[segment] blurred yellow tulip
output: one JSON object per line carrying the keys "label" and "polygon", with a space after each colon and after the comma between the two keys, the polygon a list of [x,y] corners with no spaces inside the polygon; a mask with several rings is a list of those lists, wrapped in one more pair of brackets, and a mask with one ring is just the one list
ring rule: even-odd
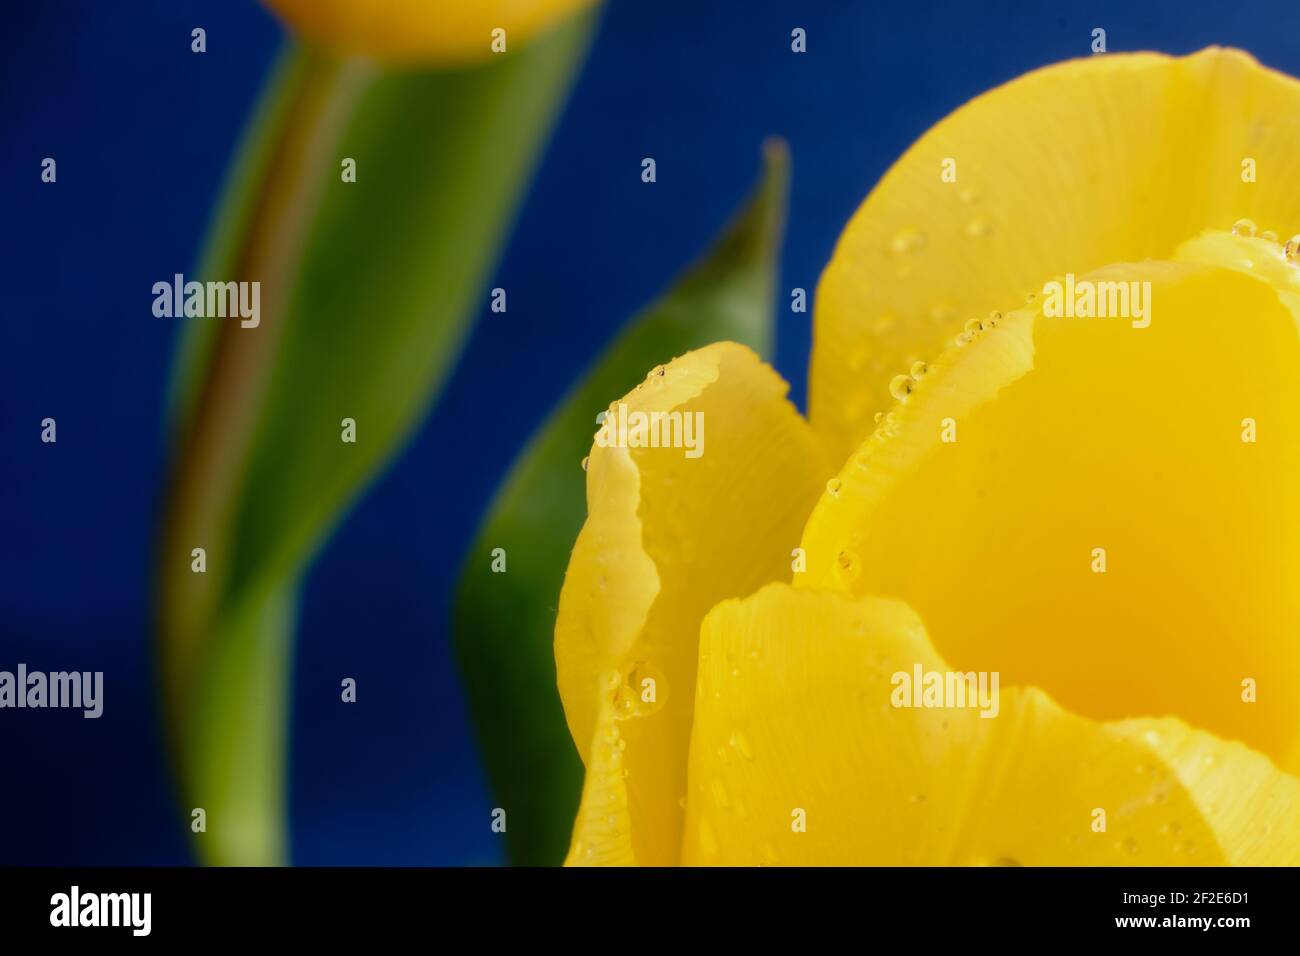
{"label": "blurred yellow tulip", "polygon": [[578,11],[592,5],[595,0],[266,0],[267,5],[281,16],[295,33],[335,53],[371,57],[382,62],[416,65],[467,65],[509,50]]}

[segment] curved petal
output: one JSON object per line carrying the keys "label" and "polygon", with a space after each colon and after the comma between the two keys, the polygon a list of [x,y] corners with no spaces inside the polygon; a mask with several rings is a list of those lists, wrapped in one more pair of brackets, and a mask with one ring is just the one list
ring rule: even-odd
{"label": "curved petal", "polygon": [[[555,641],[558,681],[570,730],[589,770],[571,861],[602,859],[623,836],[620,822],[608,823],[609,786],[623,786],[632,828],[632,854],[641,863],[675,863],[680,836],[686,755],[692,717],[700,619],[719,599],[750,593],[765,583],[790,576],[799,530],[830,473],[811,430],[786,399],[787,384],[747,348],[732,343],[722,343],[689,353],[652,372],[643,385],[610,407],[610,432],[602,431],[590,456],[587,480],[588,517],[575,546],[561,594]],[[677,447],[629,447],[639,414],[672,413],[694,428],[696,452]],[[618,780],[609,776],[601,744],[621,749]],[[617,438],[625,419],[629,442]]]}
{"label": "curved petal", "polygon": [[1128,289],[1147,299],[1149,326],[1134,318],[1051,318],[1038,308],[1009,314],[963,347],[953,346],[919,379],[898,390],[904,396],[823,495],[804,532],[809,571],[797,584],[898,597],[921,613],[938,650],[958,668],[999,670],[1008,682],[1042,687],[1069,709],[1097,720],[1169,713],[1224,738],[1241,740],[1292,772],[1300,767],[1300,562],[1300,358],[1295,294],[1268,281],[1297,278],[1276,243],[1211,235],[1188,245],[1189,262],[1111,266],[1076,281],[1076,290]]}
{"label": "curved petal", "polygon": [[336,52],[376,57],[387,62],[442,64],[465,64],[487,59],[493,53],[494,29],[505,30],[505,52],[574,12],[592,4],[593,0],[437,0],[431,4],[428,0],[265,0],[268,6],[285,19],[294,30]]}
{"label": "curved petal", "polygon": [[[706,617],[701,629],[699,692],[690,757],[684,860],[689,863],[748,865],[1144,865],[1300,862],[1300,782],[1238,745],[1227,745],[1171,720],[1153,724],[1101,724],[1067,713],[1039,690],[1005,689],[984,698],[990,706],[900,707],[901,674],[947,674],[947,666],[927,641],[920,619],[901,602],[801,590],[774,583],[748,599],[723,602]],[[1244,827],[1270,831],[1271,849],[1241,838]],[[1207,809],[1227,795],[1226,776],[1244,767],[1234,778],[1231,809]],[[1213,778],[1196,770],[1217,763],[1221,769]]]}
{"label": "curved petal", "polygon": [[840,461],[871,431],[873,414],[889,405],[888,381],[917,360],[932,357],[969,319],[1017,304],[1048,275],[1086,272],[1111,262],[1170,257],[1179,241],[1206,228],[1226,228],[1243,216],[1286,237],[1300,221],[1300,82],[1260,66],[1243,52],[1213,48],[1178,60],[1155,54],[1107,54],[1039,69],[981,96],[932,127],[888,172],[850,221],[817,288],[813,361],[810,376],[810,419]]}

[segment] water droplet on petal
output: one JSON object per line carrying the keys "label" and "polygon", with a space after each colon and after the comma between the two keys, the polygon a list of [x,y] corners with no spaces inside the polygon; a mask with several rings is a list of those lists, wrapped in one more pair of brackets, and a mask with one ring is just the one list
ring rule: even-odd
{"label": "water droplet on petal", "polygon": [[839,493],[842,487],[842,481],[837,477],[833,477],[827,481],[826,490],[831,496],[838,496]]}
{"label": "water droplet on petal", "polygon": [[872,329],[873,333],[877,335],[884,335],[890,332],[897,324],[897,318],[889,314],[882,314],[873,322]]}
{"label": "water droplet on petal", "polygon": [[590,456],[586,456],[582,459],[581,466],[584,472],[588,470],[590,461]]}
{"label": "water droplet on petal", "polygon": [[1286,243],[1284,247],[1284,252],[1288,261],[1294,264],[1300,264],[1300,233],[1290,238]]}
{"label": "water droplet on petal", "polygon": [[891,251],[896,254],[905,254],[915,251],[925,245],[925,235],[912,226],[901,230],[892,239],[890,245]]}
{"label": "water droplet on petal", "polygon": [[936,324],[945,323],[952,317],[953,311],[952,306],[945,304],[939,304],[932,307],[929,312],[929,319]]}
{"label": "water droplet on petal", "polygon": [[835,571],[843,581],[851,581],[856,578],[859,570],[857,557],[854,552],[846,549],[837,554]]}
{"label": "water droplet on petal", "polygon": [[702,853],[707,858],[712,858],[717,856],[718,850],[717,838],[710,824],[705,819],[701,819],[699,826],[699,840]]}
{"label": "water droplet on petal", "polygon": [[746,761],[753,761],[754,757],[751,741],[743,731],[738,730],[730,737],[730,744]]}
{"label": "water droplet on petal", "polygon": [[927,363],[920,361],[916,361],[910,368],[909,373],[911,378],[918,381],[926,375],[929,369]]}
{"label": "water droplet on petal", "polygon": [[1271,230],[1265,230],[1260,233],[1260,238],[1275,243],[1278,241],[1278,237],[1277,233]]}
{"label": "water droplet on petal", "polygon": [[1257,228],[1256,225],[1252,220],[1246,218],[1242,218],[1233,223],[1232,230],[1233,235],[1248,237],[1255,237]]}
{"label": "water droplet on petal", "polygon": [[915,384],[912,378],[907,375],[897,375],[891,380],[889,388],[891,395],[896,399],[900,401],[905,400],[911,393]]}

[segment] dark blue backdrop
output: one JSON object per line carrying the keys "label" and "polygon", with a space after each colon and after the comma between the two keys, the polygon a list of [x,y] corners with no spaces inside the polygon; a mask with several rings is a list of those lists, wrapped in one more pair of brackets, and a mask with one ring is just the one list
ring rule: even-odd
{"label": "dark blue backdrop", "polygon": [[[1241,45],[1272,66],[1300,74],[1300,7],[1293,3],[927,3],[614,1],[535,182],[495,281],[511,290],[510,318],[485,314],[445,398],[397,463],[353,511],[310,573],[301,623],[294,711],[291,800],[294,861],[305,864],[481,863],[501,859],[447,636],[451,586],[465,547],[502,471],[548,407],[630,313],[655,295],[706,243],[750,185],[763,136],[778,132],[791,142],[795,177],[781,285],[812,288],[843,224],[888,164],[929,125],[971,96],[1035,66],[1088,53],[1092,27],[1105,27],[1111,51],[1152,48],[1182,54],[1212,43]],[[106,715],[94,722],[67,711],[0,713],[0,863],[175,863],[190,859],[157,741],[147,630],[150,545],[162,457],[160,408],[177,326],[152,319],[146,293],[155,278],[192,265],[226,163],[282,35],[254,0],[51,0],[6,5],[6,55],[0,62],[4,290],[0,377],[0,666],[106,671]],[[802,400],[810,333],[807,316],[783,315],[777,363]],[[363,698],[356,707],[337,707],[338,674],[358,676]],[[38,183],[42,157],[58,158],[58,188]],[[639,183],[639,159],[658,158],[657,188]],[[39,421],[57,417],[59,444],[39,444]],[[191,27],[207,28],[208,55],[189,53]],[[789,53],[790,29],[808,29],[808,54]]]}

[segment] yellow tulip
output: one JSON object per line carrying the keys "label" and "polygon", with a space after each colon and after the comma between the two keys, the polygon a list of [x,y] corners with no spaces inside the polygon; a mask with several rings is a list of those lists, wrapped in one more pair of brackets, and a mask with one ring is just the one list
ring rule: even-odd
{"label": "yellow tulip", "polygon": [[267,5],[279,14],[293,30],[335,52],[373,57],[385,62],[462,65],[484,60],[494,53],[510,52],[511,44],[522,43],[579,10],[592,5],[592,0],[401,0],[266,0]]}
{"label": "yellow tulip", "polygon": [[724,342],[677,358],[624,398],[619,420],[646,415],[703,413],[701,456],[601,431],[587,469],[588,516],[567,570],[554,639],[560,692],[587,774],[569,862],[605,864],[1300,864],[1300,388],[1300,247],[1255,229],[1300,228],[1300,85],[1238,52],[1213,49],[1187,57],[1105,55],[1039,70],[978,98],[929,131],[882,180],[850,222],[818,287],[808,421],[787,402],[785,382],[744,347]]}

